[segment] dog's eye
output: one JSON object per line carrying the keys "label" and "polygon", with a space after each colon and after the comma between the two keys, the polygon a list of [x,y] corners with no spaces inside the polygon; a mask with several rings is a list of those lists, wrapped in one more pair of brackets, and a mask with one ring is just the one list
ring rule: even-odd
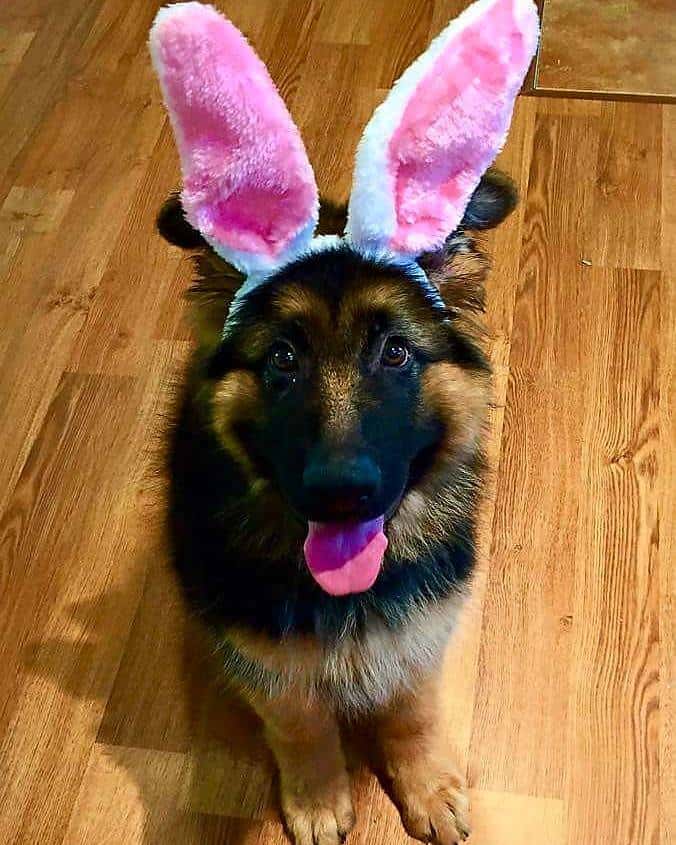
{"label": "dog's eye", "polygon": [[279,342],[272,348],[269,358],[271,365],[277,370],[284,373],[291,373],[296,371],[298,367],[298,360],[294,349],[287,343]]}
{"label": "dog's eye", "polygon": [[410,358],[410,349],[406,341],[401,338],[393,337],[387,340],[384,346],[381,358],[382,364],[387,367],[400,368],[406,365]]}

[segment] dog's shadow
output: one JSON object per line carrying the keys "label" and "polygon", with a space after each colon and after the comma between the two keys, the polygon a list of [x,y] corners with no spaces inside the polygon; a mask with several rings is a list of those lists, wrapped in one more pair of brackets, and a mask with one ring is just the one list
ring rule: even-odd
{"label": "dog's shadow", "polygon": [[[213,653],[199,621],[189,616],[167,565],[156,557],[123,584],[94,597],[86,597],[64,608],[58,637],[28,643],[23,652],[23,665],[43,683],[56,684],[71,718],[93,725],[97,735],[83,740],[82,765],[91,749],[66,838],[70,845],[89,845],[113,841],[146,845],[217,845],[244,845],[258,841],[264,829],[265,843],[285,843],[275,805],[274,768],[257,719],[222,686],[217,670],[218,655]],[[125,613],[134,614],[130,630],[122,620]]]}
{"label": "dog's shadow", "polygon": [[[62,609],[58,636],[28,643],[23,652],[24,666],[42,683],[57,686],[69,719],[77,719],[88,727],[82,731],[82,781],[64,841],[71,845],[97,845],[113,841],[138,845],[289,845],[279,818],[275,769],[258,718],[224,687],[217,657],[199,620],[188,613],[164,554],[154,554],[137,565],[126,581],[95,596],[84,597]],[[376,831],[376,841],[407,842],[393,805],[387,800],[373,774],[368,731],[357,730],[344,736],[360,822],[352,841],[373,841],[369,830]]]}

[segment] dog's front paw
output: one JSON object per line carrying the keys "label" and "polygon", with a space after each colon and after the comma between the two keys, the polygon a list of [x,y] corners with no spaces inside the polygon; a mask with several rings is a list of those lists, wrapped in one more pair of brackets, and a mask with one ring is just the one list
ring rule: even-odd
{"label": "dog's front paw", "polygon": [[429,767],[422,765],[400,767],[391,779],[392,798],[399,808],[403,824],[411,837],[434,845],[456,845],[465,841],[469,835],[469,801],[461,778],[449,768],[436,766],[430,762]]}
{"label": "dog's front paw", "polygon": [[347,777],[328,789],[319,790],[313,795],[314,790],[300,791],[282,786],[282,807],[287,829],[295,845],[337,845],[344,842],[355,823],[355,818],[348,781]]}

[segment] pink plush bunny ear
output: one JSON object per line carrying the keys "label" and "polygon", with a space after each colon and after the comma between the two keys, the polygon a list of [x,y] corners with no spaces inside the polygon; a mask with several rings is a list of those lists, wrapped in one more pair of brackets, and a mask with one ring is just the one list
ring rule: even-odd
{"label": "pink plush bunny ear", "polygon": [[409,257],[440,247],[461,220],[472,193],[504,144],[516,97],[536,48],[539,30],[538,16],[533,0],[478,0],[453,21],[403,74],[367,125],[358,149],[346,233],[356,247],[371,251],[384,250]]}
{"label": "pink plush bunny ear", "polygon": [[265,274],[299,255],[309,244],[317,222],[318,196],[313,173],[299,134],[266,69],[240,32],[211,6],[188,1],[159,10],[150,34],[150,48],[180,153],[183,181],[182,202],[186,217],[222,257],[248,275]]}

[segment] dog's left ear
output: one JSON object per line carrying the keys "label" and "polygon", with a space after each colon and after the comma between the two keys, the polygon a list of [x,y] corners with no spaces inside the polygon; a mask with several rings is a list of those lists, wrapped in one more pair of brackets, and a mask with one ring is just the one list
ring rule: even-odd
{"label": "dog's left ear", "polygon": [[518,192],[516,186],[510,177],[497,169],[489,169],[481,178],[479,184],[471,196],[462,218],[460,225],[460,229],[481,230],[493,228],[501,223],[515,208],[518,203]]}
{"label": "dog's left ear", "polygon": [[516,97],[537,46],[539,27],[537,9],[532,0],[477,0],[446,28],[402,76],[368,123],[357,152],[346,234],[350,241],[363,252],[384,252],[410,258],[442,248],[448,236],[462,223],[472,228],[486,228],[497,223],[513,207],[513,199],[491,176],[480,182],[505,142]]}
{"label": "dog's left ear", "polygon": [[489,266],[488,259],[474,242],[469,230],[483,230],[495,227],[515,209],[518,199],[517,187],[506,174],[490,168],[482,177],[470,199],[458,229],[448,237],[441,247],[418,256],[417,263],[422,267],[431,283],[439,290],[447,308],[455,312],[482,311],[485,306],[485,281]]}

